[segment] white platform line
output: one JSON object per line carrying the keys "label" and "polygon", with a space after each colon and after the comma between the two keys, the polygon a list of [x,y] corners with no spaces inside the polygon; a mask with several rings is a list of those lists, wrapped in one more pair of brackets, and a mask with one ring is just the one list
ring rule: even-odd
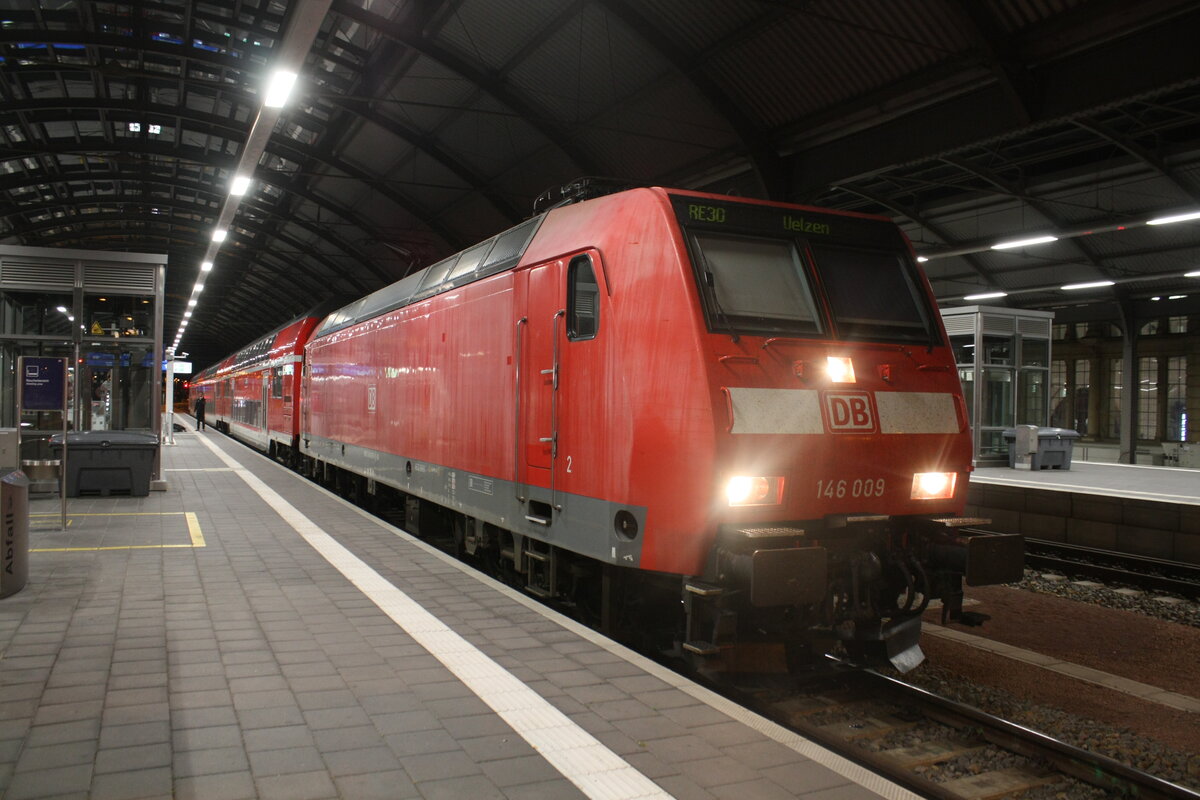
{"label": "white platform line", "polygon": [[480,698],[565,777],[589,797],[598,800],[633,800],[644,798],[672,800],[672,796],[569,719],[563,713],[452,630],[384,578],[310,520],[264,482],[215,445],[202,438],[204,443],[321,555]]}

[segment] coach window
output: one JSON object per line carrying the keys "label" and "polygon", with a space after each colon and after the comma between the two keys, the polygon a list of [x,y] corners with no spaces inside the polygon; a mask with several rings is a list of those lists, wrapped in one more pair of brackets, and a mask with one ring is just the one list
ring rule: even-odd
{"label": "coach window", "polygon": [[573,341],[591,339],[597,335],[599,326],[599,287],[590,257],[580,255],[571,261],[568,270],[568,338]]}
{"label": "coach window", "polygon": [[283,381],[280,367],[274,367],[271,371],[271,380],[272,386],[271,397],[275,399],[283,399]]}

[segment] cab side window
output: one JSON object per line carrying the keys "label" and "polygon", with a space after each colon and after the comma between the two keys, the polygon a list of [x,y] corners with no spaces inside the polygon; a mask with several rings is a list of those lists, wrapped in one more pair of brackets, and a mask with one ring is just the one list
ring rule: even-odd
{"label": "cab side window", "polygon": [[569,264],[567,277],[568,287],[567,309],[568,327],[568,339],[572,341],[592,339],[598,334],[600,319],[600,292],[591,258],[586,255],[575,257]]}

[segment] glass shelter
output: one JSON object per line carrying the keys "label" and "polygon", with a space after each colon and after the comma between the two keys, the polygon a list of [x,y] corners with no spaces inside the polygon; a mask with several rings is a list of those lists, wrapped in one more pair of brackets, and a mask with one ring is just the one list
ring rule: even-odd
{"label": "glass shelter", "polygon": [[1003,433],[1019,423],[1047,427],[1049,418],[1049,374],[1052,312],[997,307],[966,306],[940,309],[953,350],[968,409],[973,439],[973,457],[979,465],[1004,465],[1008,463],[1008,445]]}
{"label": "glass shelter", "polygon": [[26,412],[17,420],[17,361],[20,356],[67,357],[70,405],[66,422],[70,430],[135,430],[156,433],[160,428],[161,401],[162,323],[166,255],[0,245],[0,428],[22,428],[21,460],[49,459],[48,436],[63,429],[61,412]]}

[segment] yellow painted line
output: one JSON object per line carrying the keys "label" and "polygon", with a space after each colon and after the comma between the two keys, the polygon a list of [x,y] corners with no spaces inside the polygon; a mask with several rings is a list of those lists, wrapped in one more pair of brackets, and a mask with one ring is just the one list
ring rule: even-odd
{"label": "yellow painted line", "polygon": [[[93,552],[119,550],[204,548],[206,544],[197,516],[194,512],[130,512],[128,513],[102,513],[69,515],[73,517],[158,516],[184,516],[187,524],[190,540],[190,544],[129,545],[121,546],[45,548],[31,548],[29,552]],[[58,517],[58,514],[32,514],[31,517]],[[68,526],[74,521],[68,518]]]}
{"label": "yellow painted line", "polygon": [[[68,517],[100,517],[123,516],[174,516],[187,514],[193,512],[99,512],[95,513],[71,513]],[[37,517],[49,517],[58,518],[60,514],[30,514],[31,519]]]}
{"label": "yellow painted line", "polygon": [[186,512],[186,518],[193,547],[205,547],[206,545],[196,514],[193,512]]}

